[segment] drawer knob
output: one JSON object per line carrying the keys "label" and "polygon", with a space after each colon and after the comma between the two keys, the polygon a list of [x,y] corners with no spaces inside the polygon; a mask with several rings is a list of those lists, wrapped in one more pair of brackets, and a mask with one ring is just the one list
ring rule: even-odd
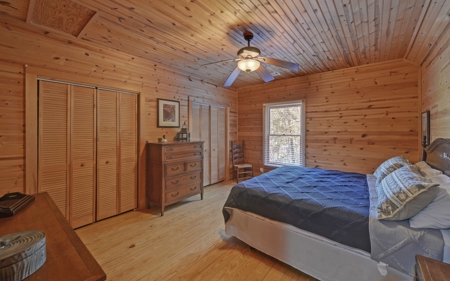
{"label": "drawer knob", "polygon": [[109,160],[104,163],[109,164]]}
{"label": "drawer knob", "polygon": [[196,185],[195,187],[191,187],[190,190],[192,191],[196,189],[197,187]]}
{"label": "drawer knob", "polygon": [[192,176],[189,178],[194,179],[198,176],[194,175],[196,176]]}
{"label": "drawer knob", "polygon": [[86,165],[83,163],[79,166],[84,167]]}
{"label": "drawer knob", "polygon": [[175,192],[177,193],[172,193],[171,196],[174,197],[178,196],[179,194],[179,192]]}
{"label": "drawer knob", "polygon": [[172,167],[172,169],[171,167],[172,171],[176,171],[179,170],[180,167],[178,166],[175,168]]}
{"label": "drawer knob", "polygon": [[197,163],[193,164],[190,164],[191,167],[196,167],[197,165]]}
{"label": "drawer knob", "polygon": [[175,180],[177,181],[171,181],[172,184],[176,184],[179,183],[179,180]]}
{"label": "drawer knob", "polygon": [[169,147],[168,150],[169,151],[173,151],[175,149],[173,147]]}
{"label": "drawer knob", "polygon": [[170,156],[167,158],[172,159],[173,159],[173,156]]}

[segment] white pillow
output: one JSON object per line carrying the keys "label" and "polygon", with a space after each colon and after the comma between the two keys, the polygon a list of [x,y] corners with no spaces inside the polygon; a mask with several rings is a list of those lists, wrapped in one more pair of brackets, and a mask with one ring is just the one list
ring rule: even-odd
{"label": "white pillow", "polygon": [[442,174],[442,171],[435,169],[431,168],[425,161],[420,161],[415,164],[420,170],[421,174],[426,177],[430,177]]}
{"label": "white pillow", "polygon": [[416,215],[410,218],[409,222],[412,228],[422,228],[445,229],[450,228],[450,177],[443,174],[440,174],[429,178],[435,183],[439,183],[439,185],[436,197],[429,205],[422,210]]}

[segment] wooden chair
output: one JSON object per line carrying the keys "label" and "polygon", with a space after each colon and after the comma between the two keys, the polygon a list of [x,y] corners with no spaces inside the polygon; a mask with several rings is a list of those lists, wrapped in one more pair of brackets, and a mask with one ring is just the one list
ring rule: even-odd
{"label": "wooden chair", "polygon": [[241,181],[249,179],[253,177],[253,166],[254,165],[245,163],[245,144],[243,140],[242,143],[238,143],[233,141],[231,143],[232,154],[233,170],[233,179],[237,181],[238,184]]}

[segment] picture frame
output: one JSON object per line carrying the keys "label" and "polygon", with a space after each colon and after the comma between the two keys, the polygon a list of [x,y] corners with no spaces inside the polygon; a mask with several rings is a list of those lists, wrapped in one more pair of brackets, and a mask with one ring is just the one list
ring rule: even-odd
{"label": "picture frame", "polygon": [[430,144],[430,111],[428,110],[421,113],[421,139],[423,145],[424,143],[426,147],[427,146]]}
{"label": "picture frame", "polygon": [[180,128],[180,102],[172,100],[161,99],[157,98],[157,128]]}

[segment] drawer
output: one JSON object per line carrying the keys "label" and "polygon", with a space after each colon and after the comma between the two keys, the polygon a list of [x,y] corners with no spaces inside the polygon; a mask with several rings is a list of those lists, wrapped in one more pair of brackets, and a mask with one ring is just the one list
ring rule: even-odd
{"label": "drawer", "polygon": [[192,173],[184,175],[181,175],[165,181],[165,186],[166,190],[170,190],[177,189],[188,184],[191,184],[195,182],[199,182],[201,180],[200,176],[200,172],[196,172],[198,173]]}
{"label": "drawer", "polygon": [[198,151],[189,151],[177,153],[174,153],[166,154],[164,158],[165,161],[178,160],[182,160],[188,158],[197,157],[201,157],[202,155],[202,151],[200,150]]}
{"label": "drawer", "polygon": [[190,161],[192,162],[187,162],[186,165],[186,171],[191,171],[199,169],[201,169],[202,165],[202,161]]}
{"label": "drawer", "polygon": [[201,150],[201,144],[189,144],[185,145],[169,145],[164,147],[164,152],[168,153],[169,152],[180,152],[196,150]]}
{"label": "drawer", "polygon": [[182,163],[168,164],[164,165],[165,167],[165,175],[173,175],[178,174],[184,172],[185,172],[185,164],[183,161]]}
{"label": "drawer", "polygon": [[200,187],[200,183],[198,183],[193,185],[169,192],[165,193],[165,202],[168,203],[175,202],[180,200],[184,198],[190,197],[190,194],[194,195],[200,193],[201,189]]}

